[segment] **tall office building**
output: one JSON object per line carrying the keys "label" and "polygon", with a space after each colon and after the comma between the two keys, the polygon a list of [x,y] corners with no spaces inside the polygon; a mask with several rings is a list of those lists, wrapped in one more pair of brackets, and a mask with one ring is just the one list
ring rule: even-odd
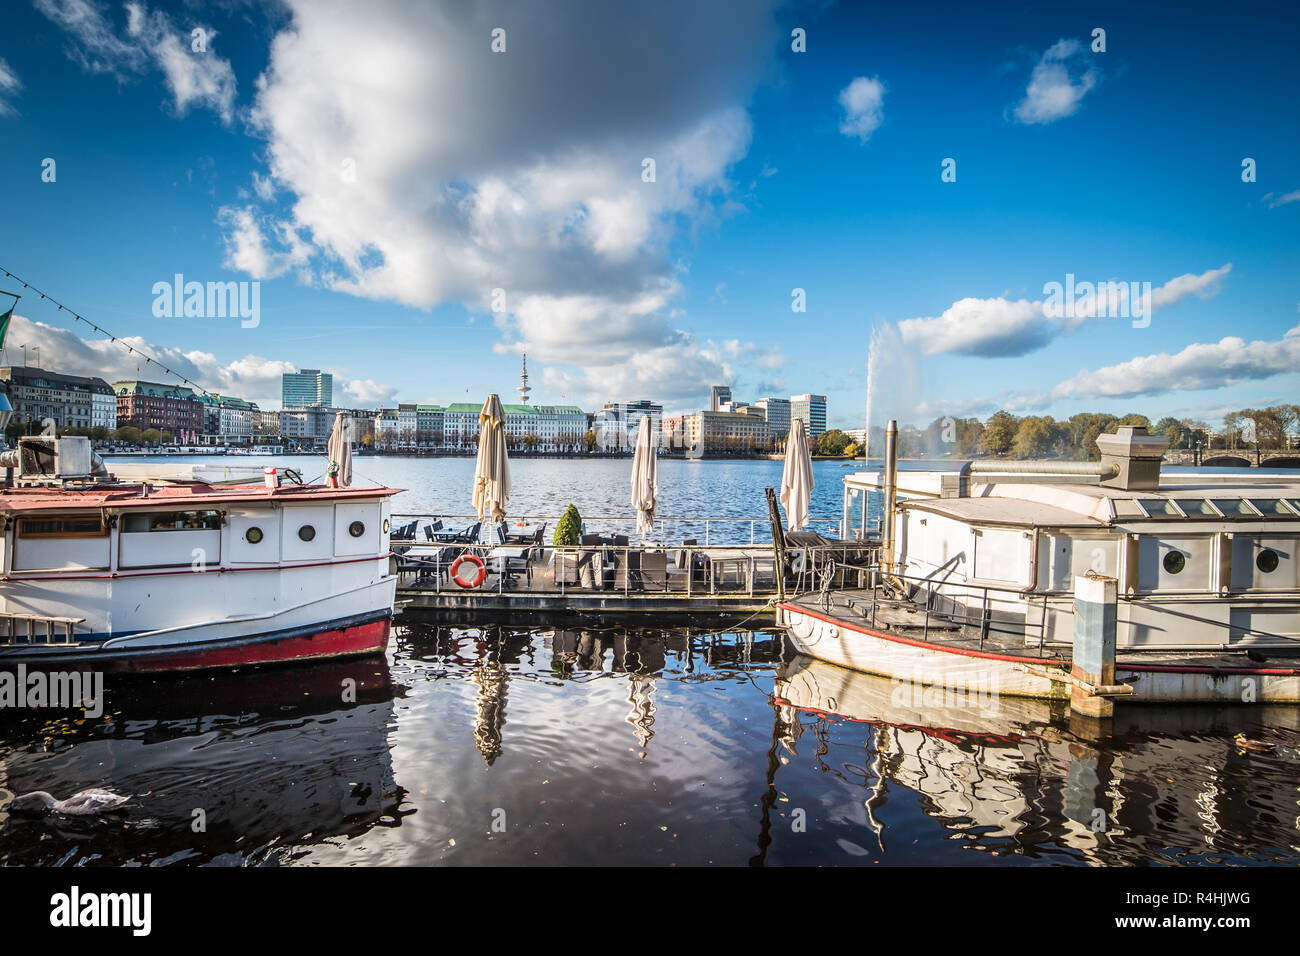
{"label": "tall office building", "polygon": [[788,434],[791,420],[791,402],[786,399],[769,397],[761,399],[754,404],[763,410],[774,440],[784,440]]}
{"label": "tall office building", "polygon": [[815,438],[826,431],[827,413],[827,404],[825,395],[804,394],[790,397],[790,420],[798,418],[803,420],[809,438]]}
{"label": "tall office building", "polygon": [[292,407],[306,407],[317,405],[328,407],[332,405],[332,374],[313,369],[301,369],[296,373],[285,373],[282,377],[282,405],[287,408]]}
{"label": "tall office building", "polygon": [[729,403],[732,399],[731,387],[720,385],[711,386],[709,411],[720,411],[723,404]]}

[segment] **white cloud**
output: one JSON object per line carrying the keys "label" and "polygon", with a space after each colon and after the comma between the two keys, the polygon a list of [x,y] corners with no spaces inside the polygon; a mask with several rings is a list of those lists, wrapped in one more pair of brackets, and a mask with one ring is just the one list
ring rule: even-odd
{"label": "white cloud", "polygon": [[[109,382],[139,379],[179,383],[179,379],[166,375],[155,364],[146,362],[142,352],[170,370],[210,391],[239,396],[263,405],[278,405],[281,397],[281,374],[298,370],[292,363],[249,354],[233,362],[221,363],[212,354],[196,350],[186,351],[153,343],[140,336],[121,337],[115,343],[107,339],[82,339],[71,331],[15,315],[6,338],[7,360],[20,362],[21,345],[26,345],[30,361],[35,364],[35,348],[39,347],[42,362],[68,374],[102,377]],[[226,320],[178,319],[176,323]]]}
{"label": "white cloud", "polygon": [[1231,262],[1217,269],[1209,270],[1199,275],[1187,273],[1170,280],[1152,291],[1152,308],[1157,309],[1171,306],[1192,295],[1205,299],[1211,298],[1218,293],[1220,280],[1227,276],[1233,267]]}
{"label": "white cloud", "polygon": [[[1269,208],[1275,208],[1300,200],[1300,188],[1289,193],[1284,194],[1268,201]],[[1264,198],[1269,199],[1271,193]],[[3,61],[0,61],[1,66]]]}
{"label": "white cloud", "polygon": [[[1057,337],[1099,317],[1116,314],[1120,306],[1132,309],[1127,300],[1129,286],[1125,282],[1115,302],[1101,301],[1095,296],[1077,299],[1073,316],[1068,317],[1043,300],[968,297],[957,301],[937,317],[919,317],[899,321],[898,328],[904,344],[919,348],[925,354],[951,353],[987,357],[1011,357],[1024,355],[1041,348]],[[1151,290],[1151,310],[1167,308],[1193,295],[1207,299],[1218,293],[1220,280],[1231,271],[1232,263],[1198,274],[1189,273],[1178,276]]]}
{"label": "white cloud", "polygon": [[369,379],[357,379],[343,382],[342,387],[344,393],[352,398],[356,407],[376,408],[382,405],[393,405],[397,403],[397,391],[395,387],[382,384]]}
{"label": "white cloud", "polygon": [[[229,261],[266,276],[302,262],[305,247],[279,248],[282,242],[309,237],[312,280],[340,292],[427,309],[449,300],[486,312],[497,288],[505,292],[505,311],[493,314],[504,351],[525,349],[540,362],[580,367],[571,377],[635,361],[627,380],[643,382],[647,355],[676,351],[688,337],[674,317],[680,262],[670,246],[685,228],[697,229],[733,209],[730,169],[748,150],[752,127],[744,106],[773,48],[775,0],[674,1],[649,6],[580,3],[545,9],[527,0],[511,0],[489,11],[472,5],[290,0],[291,21],[276,37],[251,117],[267,140],[268,176],[253,183],[258,197],[290,196],[274,224],[252,206],[224,213]],[[682,21],[712,38],[709,44],[681,44]],[[507,53],[490,52],[490,31],[507,26]],[[676,388],[684,372],[663,367],[660,385]],[[642,180],[645,158],[654,159],[654,181]]]}
{"label": "white cloud", "polygon": [[673,340],[644,349],[628,359],[614,364],[587,366],[576,372],[549,366],[543,370],[542,382],[571,401],[578,400],[595,406],[609,400],[633,400],[648,398],[670,405],[675,402],[698,406],[706,394],[708,384],[735,381],[736,370],[729,360],[727,348],[712,341],[700,341],[688,333],[676,333]]}
{"label": "white cloud", "polygon": [[838,101],[844,110],[844,116],[838,130],[846,136],[857,137],[864,145],[883,121],[883,100],[885,92],[884,84],[876,77],[856,77],[838,94]]}
{"label": "white cloud", "polygon": [[217,222],[226,229],[223,239],[225,247],[224,265],[228,268],[244,271],[257,280],[276,278],[294,267],[305,265],[310,255],[309,247],[285,224],[272,223],[271,228],[278,234],[275,249],[270,247],[252,207],[220,207]]}
{"label": "white cloud", "polygon": [[[233,121],[237,82],[229,61],[211,50],[216,31],[196,23],[180,31],[167,14],[134,2],[125,4],[127,19],[125,31],[121,36],[102,8],[90,0],[36,0],[35,8],[70,34],[73,41],[68,54],[89,72],[108,74],[122,80],[147,72],[151,67],[162,72],[173,99],[177,114],[183,116],[194,106],[212,109],[227,125]],[[194,52],[192,30],[203,29],[207,49]]]}
{"label": "white cloud", "polygon": [[1247,342],[1240,337],[1228,336],[1215,343],[1193,344],[1174,354],[1162,353],[1137,357],[1126,362],[1089,371],[1084,370],[1055,387],[1052,398],[1097,397],[1124,398],[1168,392],[1219,388],[1300,370],[1300,324],[1285,333],[1281,340]]}
{"label": "white cloud", "polygon": [[17,112],[7,98],[14,96],[20,90],[22,85],[17,76],[5,60],[0,57],[0,116],[11,115]]}
{"label": "white cloud", "polygon": [[1027,124],[1046,124],[1073,114],[1078,108],[1083,98],[1097,83],[1097,71],[1090,66],[1085,69],[1076,67],[1072,76],[1071,65],[1075,57],[1083,57],[1084,50],[1077,40],[1063,39],[1049,47],[1034,66],[1023,98],[1015,108],[1015,116],[1019,122]]}

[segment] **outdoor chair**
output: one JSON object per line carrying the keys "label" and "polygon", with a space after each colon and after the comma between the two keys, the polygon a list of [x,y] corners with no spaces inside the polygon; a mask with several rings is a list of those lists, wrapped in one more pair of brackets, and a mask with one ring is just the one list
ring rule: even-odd
{"label": "outdoor chair", "polygon": [[[682,541],[682,547],[675,552],[674,561],[676,568],[683,576],[690,575],[697,581],[703,581],[707,567],[707,556],[697,551],[687,550],[698,547],[698,539],[687,539]],[[688,554],[691,567],[687,568]]]}
{"label": "outdoor chair", "polygon": [[684,590],[686,586],[686,571],[670,566],[667,553],[662,551],[645,552],[641,557],[640,573],[643,587],[648,591]]}
{"label": "outdoor chair", "polygon": [[425,525],[424,530],[427,541],[432,542],[436,541],[435,533],[443,530],[443,523],[440,519],[436,519],[431,523]]}
{"label": "outdoor chair", "polygon": [[557,548],[554,553],[554,581],[557,586],[562,585],[572,587],[581,586],[581,570],[585,562],[589,564],[591,558],[589,552],[582,552],[575,549],[563,549]]}
{"label": "outdoor chair", "polygon": [[398,558],[398,574],[414,574],[412,587],[417,588],[429,587],[439,579],[447,575],[452,562],[463,553],[464,549],[457,547],[443,547],[430,554],[404,555]]}
{"label": "outdoor chair", "polygon": [[614,590],[638,590],[642,588],[641,567],[641,553],[636,551],[618,550],[614,552],[615,565],[614,570]]}

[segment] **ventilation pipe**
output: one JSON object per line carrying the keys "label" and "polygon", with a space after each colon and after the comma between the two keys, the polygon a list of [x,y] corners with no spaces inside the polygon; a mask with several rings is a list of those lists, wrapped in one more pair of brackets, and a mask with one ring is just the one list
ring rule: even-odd
{"label": "ventilation pipe", "polygon": [[895,528],[895,510],[897,495],[897,448],[898,432],[897,421],[892,419],[887,424],[886,433],[882,514],[882,550],[883,562],[886,573],[892,571]]}

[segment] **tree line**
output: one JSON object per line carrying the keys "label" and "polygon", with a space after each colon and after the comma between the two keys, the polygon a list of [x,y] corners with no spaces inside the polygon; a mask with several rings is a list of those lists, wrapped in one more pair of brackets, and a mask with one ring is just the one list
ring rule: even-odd
{"label": "tree line", "polygon": [[[1055,458],[1069,460],[1097,460],[1101,455],[1096,443],[1097,436],[1125,425],[1142,426],[1152,433],[1167,437],[1170,449],[1205,449],[1288,448],[1298,443],[1297,426],[1300,422],[1300,405],[1282,404],[1259,408],[1248,408],[1226,413],[1221,427],[1215,428],[1204,421],[1166,416],[1153,424],[1148,416],[1136,412],[1120,416],[1107,413],[1081,412],[1061,421],[1048,416],[1019,416],[1002,409],[985,420],[947,417],[934,419],[925,429],[900,428],[900,455],[904,457],[992,457],[1026,459]],[[884,428],[871,429],[871,451],[883,453]]]}

